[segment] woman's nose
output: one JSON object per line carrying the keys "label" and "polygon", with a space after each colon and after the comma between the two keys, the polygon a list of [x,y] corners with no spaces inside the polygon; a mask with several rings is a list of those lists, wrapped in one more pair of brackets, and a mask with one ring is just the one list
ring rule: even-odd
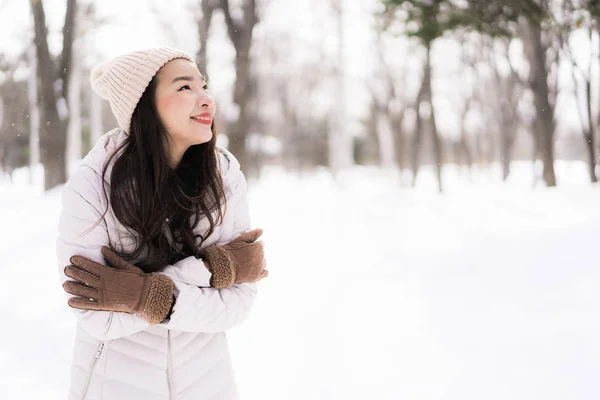
{"label": "woman's nose", "polygon": [[199,106],[205,107],[212,108],[214,104],[214,102],[211,97],[204,93],[203,93],[199,95],[198,102],[201,105]]}

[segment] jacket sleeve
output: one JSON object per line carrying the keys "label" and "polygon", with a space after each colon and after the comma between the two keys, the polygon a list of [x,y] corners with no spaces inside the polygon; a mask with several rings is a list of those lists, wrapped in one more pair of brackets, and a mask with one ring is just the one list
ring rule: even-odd
{"label": "jacket sleeve", "polygon": [[198,259],[194,256],[190,256],[166,267],[158,273],[167,276],[175,282],[177,281],[197,287],[210,288],[210,279],[212,275],[205,266],[203,260]]}
{"label": "jacket sleeve", "polygon": [[[59,275],[62,282],[69,279],[64,273],[64,268],[70,264],[70,256],[79,255],[105,265],[104,259],[101,254],[101,247],[109,244],[108,228],[102,216],[101,197],[101,177],[89,167],[83,166],[74,173],[64,187],[62,193],[62,207],[58,223],[58,235],[56,245]],[[116,312],[72,309],[81,327],[91,335],[100,340],[108,340],[130,335],[145,329],[150,325],[145,320],[133,314]],[[73,296],[65,292],[68,298]]]}
{"label": "jacket sleeve", "polygon": [[[217,332],[227,330],[243,322],[249,313],[257,293],[257,283],[251,283],[236,284],[228,288],[220,289],[196,287],[174,279],[176,287],[176,299],[170,319],[160,324],[169,329],[196,332]],[[240,170],[236,184],[233,187],[233,195],[226,208],[235,213],[233,239],[251,228],[248,205],[246,181]]]}

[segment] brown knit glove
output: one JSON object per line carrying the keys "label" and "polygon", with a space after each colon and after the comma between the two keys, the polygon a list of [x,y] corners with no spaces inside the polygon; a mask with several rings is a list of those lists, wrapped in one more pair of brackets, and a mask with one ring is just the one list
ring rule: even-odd
{"label": "brown knit glove", "polygon": [[219,289],[228,287],[235,283],[252,283],[268,277],[268,271],[264,269],[266,265],[264,257],[264,247],[262,241],[257,242],[257,240],[263,233],[262,229],[255,229],[247,232],[239,236],[228,244],[220,246],[216,245],[205,248],[201,250],[200,254],[212,275],[210,283],[213,288]]}
{"label": "brown knit glove", "polygon": [[125,312],[138,315],[151,324],[156,324],[162,322],[168,314],[173,302],[174,283],[171,279],[163,275],[153,274],[147,274],[133,264],[127,262],[107,247],[103,247],[101,251],[103,256],[109,265],[105,266],[80,256],[73,256],[70,260],[72,265],[65,267],[65,274],[75,280],[64,282],[63,287],[65,291],[77,296],[69,299],[68,303],[71,307],[79,309]]}

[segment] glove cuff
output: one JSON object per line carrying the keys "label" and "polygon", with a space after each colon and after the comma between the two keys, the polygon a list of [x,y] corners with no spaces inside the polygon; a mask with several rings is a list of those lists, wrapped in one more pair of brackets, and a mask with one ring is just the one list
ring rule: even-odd
{"label": "glove cuff", "polygon": [[151,324],[157,324],[161,322],[165,319],[169,312],[173,303],[173,294],[175,286],[172,280],[166,276],[157,274],[150,276],[150,287],[145,305],[140,315],[144,319]]}
{"label": "glove cuff", "polygon": [[210,283],[211,287],[218,289],[226,288],[234,284],[235,278],[235,272],[233,267],[233,263],[228,252],[219,246],[209,246],[201,251],[201,255],[204,259],[207,268],[211,274]]}

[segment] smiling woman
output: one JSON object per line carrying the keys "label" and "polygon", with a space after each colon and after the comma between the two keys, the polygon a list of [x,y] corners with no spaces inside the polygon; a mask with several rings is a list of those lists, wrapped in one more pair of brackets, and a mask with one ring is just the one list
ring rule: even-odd
{"label": "smiling woman", "polygon": [[78,319],[69,399],[238,399],[225,331],[242,322],[247,316],[256,294],[256,282],[268,277],[260,229],[251,230],[246,191],[246,180],[234,155],[216,146],[215,105],[191,56],[177,49],[159,48],[125,54],[100,65],[92,71],[91,82],[95,91],[109,102],[120,127],[102,136],[64,187],[57,244],[58,264],[69,304]]}

